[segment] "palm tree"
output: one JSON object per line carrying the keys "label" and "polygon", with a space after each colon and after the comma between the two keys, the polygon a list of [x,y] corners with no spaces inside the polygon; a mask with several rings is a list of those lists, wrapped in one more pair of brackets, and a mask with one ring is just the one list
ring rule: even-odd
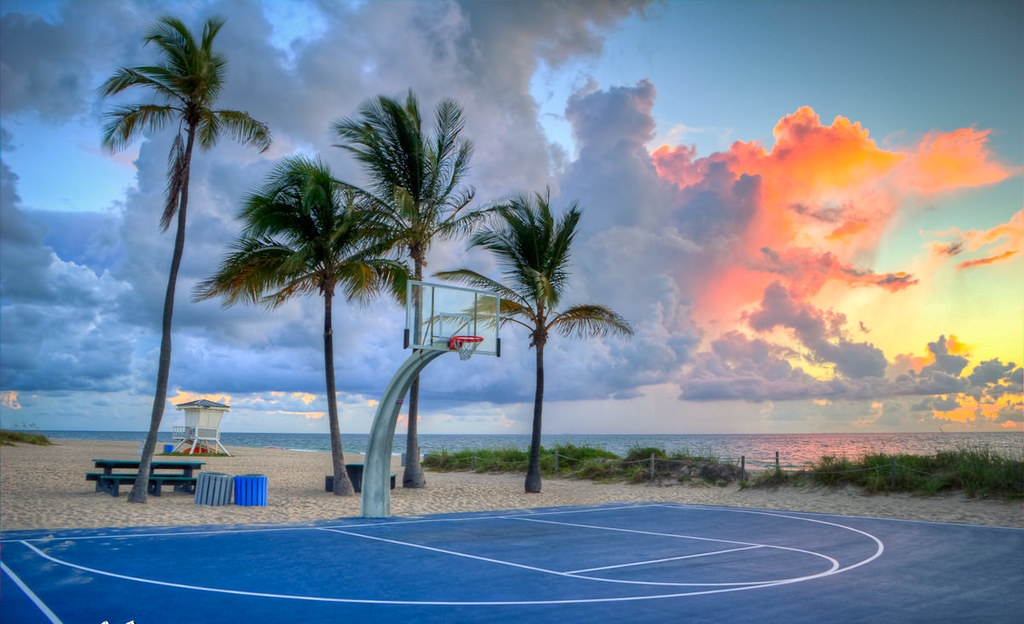
{"label": "palm tree", "polygon": [[504,284],[467,269],[441,272],[436,276],[496,292],[500,295],[502,321],[518,324],[530,331],[530,346],[536,350],[536,383],[529,463],[525,484],[526,493],[539,493],[541,489],[540,458],[544,385],[544,348],[552,331],[583,337],[597,337],[609,334],[632,335],[633,331],[628,321],[607,307],[595,304],[576,305],[557,311],[568,284],[571,247],[582,212],[575,202],[558,220],[552,215],[548,191],[545,195],[517,196],[507,203],[496,207],[497,223],[483,229],[472,237],[470,245],[488,250],[496,255],[504,278]]}
{"label": "palm tree", "polygon": [[265,185],[246,199],[239,217],[245,224],[244,230],[214,276],[200,283],[195,292],[196,301],[222,295],[226,306],[241,301],[276,308],[295,295],[319,294],[324,300],[323,345],[335,495],[351,495],[355,491],[345,469],[337,407],[333,347],[332,308],[335,291],[339,286],[348,300],[366,300],[385,286],[396,281],[403,283],[400,264],[379,258],[374,254],[387,252],[387,245],[373,245],[374,236],[364,213],[356,208],[353,188],[333,178],[329,169],[318,159],[291,156],[276,166]]}
{"label": "palm tree", "polygon": [[143,37],[144,44],[153,43],[159,48],[162,60],[161,64],[119,68],[98,90],[103,97],[113,96],[133,87],[144,87],[152,92],[154,99],[151,103],[116,106],[108,114],[102,140],[103,146],[112,152],[123,149],[144,132],[157,130],[172,122],[177,122],[178,130],[170,150],[166,200],[161,219],[161,229],[165,232],[177,215],[177,227],[163,310],[161,343],[156,387],[149,429],[143,448],[138,476],[128,498],[128,502],[145,502],[149,470],[165,405],[171,358],[171,332],[175,286],[184,248],[191,159],[196,139],[202,149],[212,148],[224,132],[242,143],[265,151],[271,143],[268,127],[244,112],[212,108],[222,88],[227,65],[226,57],[212,50],[213,39],[225,22],[221,18],[211,18],[206,21],[199,44],[180,20],[164,16],[151,25]]}
{"label": "palm tree", "polygon": [[[447,99],[438,104],[435,114],[435,127],[430,137],[425,134],[416,97],[410,89],[403,102],[382,95],[363,104],[356,118],[339,120],[331,126],[340,141],[336,146],[350,151],[365,168],[371,181],[371,188],[363,190],[394,248],[407,253],[413,264],[412,279],[421,280],[431,242],[470,232],[485,210],[466,210],[474,195],[474,188],[461,185],[468,171],[472,142],[458,139],[464,127],[462,108],[453,100]],[[417,376],[410,389],[406,463],[402,486],[409,488],[423,487],[425,483],[418,452],[418,410],[419,380]]]}

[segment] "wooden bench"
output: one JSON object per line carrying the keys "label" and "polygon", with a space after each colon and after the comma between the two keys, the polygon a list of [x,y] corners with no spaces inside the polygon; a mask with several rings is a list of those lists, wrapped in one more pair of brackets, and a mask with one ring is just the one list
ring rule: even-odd
{"label": "wooden bench", "polygon": [[[115,497],[119,496],[119,488],[122,483],[130,485],[134,484],[138,473],[125,473],[105,474],[101,472],[87,472],[86,481],[96,481],[96,492],[105,492]],[[154,496],[161,496],[162,486],[166,483],[173,484],[175,490],[194,494],[197,478],[189,476],[151,474],[148,482],[147,491]]]}

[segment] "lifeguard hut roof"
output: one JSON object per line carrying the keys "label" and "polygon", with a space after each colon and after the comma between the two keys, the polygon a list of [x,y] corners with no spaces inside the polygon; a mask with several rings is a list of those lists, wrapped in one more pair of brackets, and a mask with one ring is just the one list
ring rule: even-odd
{"label": "lifeguard hut roof", "polygon": [[226,411],[230,410],[230,407],[226,405],[204,399],[202,399],[176,405],[176,409],[217,409]]}

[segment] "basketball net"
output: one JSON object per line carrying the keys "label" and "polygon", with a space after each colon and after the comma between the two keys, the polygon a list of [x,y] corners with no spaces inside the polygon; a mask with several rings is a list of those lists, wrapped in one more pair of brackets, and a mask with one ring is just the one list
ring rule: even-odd
{"label": "basketball net", "polygon": [[458,352],[460,360],[468,360],[473,354],[484,339],[482,336],[474,336],[467,335],[463,336],[455,336],[450,339],[448,344],[449,348]]}

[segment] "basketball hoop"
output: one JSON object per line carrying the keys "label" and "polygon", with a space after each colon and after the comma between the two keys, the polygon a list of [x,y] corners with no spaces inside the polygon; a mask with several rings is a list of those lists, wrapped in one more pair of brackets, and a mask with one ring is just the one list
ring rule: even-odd
{"label": "basketball hoop", "polygon": [[460,359],[464,361],[470,358],[484,339],[482,336],[464,335],[451,337],[448,343],[449,349],[457,351]]}

